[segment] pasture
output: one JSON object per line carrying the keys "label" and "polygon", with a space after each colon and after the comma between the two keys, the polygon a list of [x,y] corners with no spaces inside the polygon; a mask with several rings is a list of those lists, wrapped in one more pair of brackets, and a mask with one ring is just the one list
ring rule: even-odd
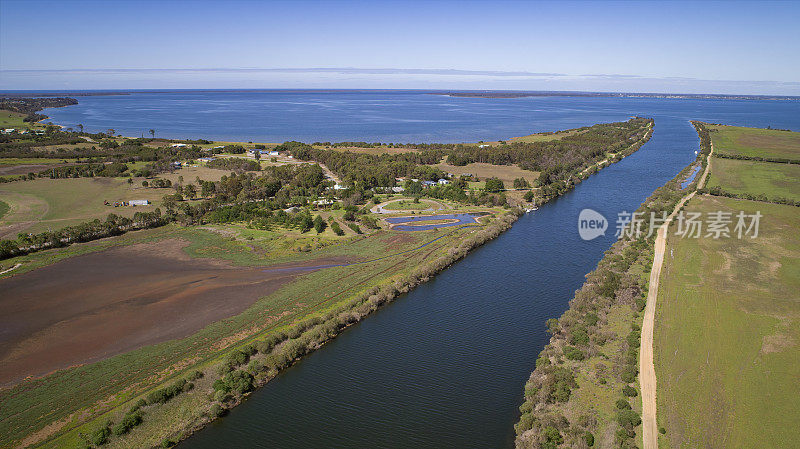
{"label": "pasture", "polygon": [[511,187],[515,178],[525,178],[531,186],[538,177],[540,172],[525,170],[515,165],[494,165],[486,163],[472,163],[462,166],[457,166],[445,163],[441,163],[433,166],[447,173],[451,173],[457,176],[468,173],[483,180],[487,178],[496,177],[503,181],[507,189]]}
{"label": "pasture", "polygon": [[800,299],[797,294],[800,289],[800,215],[796,207],[701,195],[692,199],[685,209],[690,212],[729,211],[762,214],[758,238],[681,238],[673,235],[676,224],[672,224],[659,288],[654,339],[656,372],[658,379],[658,425],[667,428],[667,434],[659,436],[660,446],[668,448],[795,447],[797,421],[800,416],[800,385],[797,381],[800,374]]}
{"label": "pasture", "polygon": [[[160,205],[163,196],[175,192],[171,189],[151,189],[141,187],[140,182],[129,185],[124,178],[80,178],[58,179],[41,178],[29,181],[22,181],[0,184],[0,196],[10,205],[11,211],[0,220],[0,238],[15,238],[18,232],[36,233],[48,230],[53,230],[95,219],[105,220],[109,213],[131,217],[137,211],[150,212]],[[112,204],[116,201],[127,201],[146,198],[153,203],[147,206],[127,207],[104,206],[104,199]]]}
{"label": "pasture", "polygon": [[768,198],[784,198],[800,200],[800,185],[798,181],[800,177],[800,165],[718,158],[711,158],[711,172],[707,183],[708,187],[719,187],[728,192],[739,194],[750,194],[755,195],[764,194]]}
{"label": "pasture", "polygon": [[737,155],[750,157],[781,158],[800,160],[800,133],[774,130],[716,125],[705,125],[709,130],[716,152],[724,154]]}

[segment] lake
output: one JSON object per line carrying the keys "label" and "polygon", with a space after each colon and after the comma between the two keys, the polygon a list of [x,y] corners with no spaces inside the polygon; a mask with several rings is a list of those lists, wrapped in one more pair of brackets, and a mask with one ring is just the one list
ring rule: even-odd
{"label": "lake", "polygon": [[[652,140],[632,155],[590,177],[571,192],[521,218],[510,230],[478,249],[430,281],[388,305],[288,369],[222,418],[180,444],[187,448],[249,447],[310,448],[482,448],[513,447],[514,431],[525,383],[547,338],[544,320],[562,315],[574,293],[613,242],[617,213],[635,210],[646,197],[694,159],[700,142],[688,119],[748,126],[800,129],[800,103],[793,101],[702,100],[634,98],[540,97],[512,99],[453,98],[414,92],[323,93],[162,92],[113,97],[80,97],[78,106],[46,110],[55,122],[69,126],[82,122],[90,132],[110,128],[127,135],[137,135],[155,127],[157,136],[276,142],[292,139],[307,141],[474,142],[621,120],[636,114],[656,119]],[[599,211],[612,224],[606,235],[590,241],[581,240],[577,231],[577,216],[584,207]]]}

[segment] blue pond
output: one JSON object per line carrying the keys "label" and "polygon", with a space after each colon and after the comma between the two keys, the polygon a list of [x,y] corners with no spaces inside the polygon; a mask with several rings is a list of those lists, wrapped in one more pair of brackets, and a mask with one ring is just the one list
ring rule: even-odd
{"label": "blue pond", "polygon": [[444,215],[424,216],[411,216],[387,218],[386,221],[392,224],[439,220],[454,219],[459,221],[446,223],[426,225],[399,225],[392,228],[393,230],[404,231],[421,231],[453,226],[457,226],[465,224],[472,224],[477,223],[473,214],[448,214]]}
{"label": "blue pond", "polygon": [[681,183],[681,189],[685,189],[686,188],[693,182],[701,167],[700,164],[693,169],[688,178]]}

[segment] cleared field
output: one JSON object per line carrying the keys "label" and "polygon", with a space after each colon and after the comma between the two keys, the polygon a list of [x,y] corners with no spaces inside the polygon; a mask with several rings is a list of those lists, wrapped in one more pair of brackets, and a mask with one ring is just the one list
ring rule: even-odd
{"label": "cleared field", "polygon": [[[11,210],[0,222],[0,238],[16,238],[17,233],[24,231],[31,233],[57,229],[95,219],[105,219],[109,213],[130,217],[137,211],[150,212],[159,206],[164,195],[175,192],[171,189],[148,189],[142,188],[139,180],[130,186],[126,180],[117,178],[87,178],[53,179],[41,178],[30,181],[24,181],[0,184],[0,196],[11,206]],[[104,201],[128,201],[137,199],[146,199],[153,203],[147,206],[127,207],[104,206]]]}
{"label": "cleared field", "polygon": [[23,120],[26,115],[20,113],[4,110],[0,110],[0,127],[5,128],[28,128],[32,127],[32,124],[28,122],[24,122]]}
{"label": "cleared field", "polygon": [[39,376],[55,370],[92,362],[144,346],[190,335],[211,323],[241,313],[260,297],[272,292],[313,266],[344,263],[348,258],[336,257],[275,266],[242,268],[214,259],[192,259],[181,249],[190,242],[171,239],[162,241],[121,247],[67,259],[53,265],[0,281],[0,307],[5,311],[0,318],[0,327],[7,330],[0,337],[0,386],[15,382],[29,376]]}
{"label": "cleared field", "polygon": [[434,166],[445,172],[454,174],[455,176],[459,176],[465,173],[468,173],[483,179],[484,178],[496,177],[502,180],[507,188],[511,188],[514,179],[519,178],[524,178],[531,184],[538,178],[539,173],[534,171],[524,170],[515,165],[494,165],[486,163],[471,163],[464,166],[456,166],[445,163],[441,163]]}
{"label": "cleared field", "polygon": [[690,212],[730,211],[762,214],[758,238],[679,238],[673,235],[676,225],[672,225],[659,288],[654,339],[659,426],[666,428],[666,435],[659,435],[659,446],[665,448],[796,447],[796,431],[800,408],[800,382],[800,299],[800,233],[800,215],[796,207],[700,195],[691,200],[685,209]]}
{"label": "cleared field", "polygon": [[[370,148],[354,147],[333,147],[332,150],[342,152],[349,152],[363,154],[379,155],[382,154],[397,154],[413,152],[418,152],[419,150],[412,148],[397,148],[385,146],[381,146],[379,147]],[[319,148],[326,148],[324,147],[316,147]]]}
{"label": "cleared field", "polygon": [[739,194],[751,194],[756,195],[763,194],[770,198],[780,197],[789,199],[800,200],[800,165],[794,164],[786,164],[717,158],[711,158],[711,172],[708,182],[708,187],[719,187],[728,192]]}
{"label": "cleared field", "polygon": [[715,146],[715,151],[719,153],[754,157],[800,159],[800,133],[774,130],[714,125],[705,125],[709,130],[713,130],[710,134]]}
{"label": "cleared field", "polygon": [[[570,136],[585,132],[586,130],[576,130],[567,130],[550,133],[539,133],[523,136],[513,137],[506,140],[508,143],[519,142],[530,143],[557,140]],[[500,141],[492,141],[490,142],[479,142],[479,144],[486,144],[495,146],[500,145]]]}

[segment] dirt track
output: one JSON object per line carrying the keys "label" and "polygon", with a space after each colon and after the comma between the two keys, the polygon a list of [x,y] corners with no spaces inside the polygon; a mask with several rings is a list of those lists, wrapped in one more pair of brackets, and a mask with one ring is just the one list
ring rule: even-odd
{"label": "dirt track", "polygon": [[[660,227],[657,233],[654,250],[654,259],[649,280],[649,286],[641,333],[639,380],[642,397],[642,415],[643,449],[658,449],[658,441],[657,410],[656,389],[656,378],[653,360],[653,335],[656,303],[661,272],[666,246],[667,231],[673,218],[684,204],[696,194],[695,190],[684,197],[675,207],[665,223]],[[697,185],[699,189],[704,186],[710,169],[711,155],[714,149],[712,145],[705,169]]]}
{"label": "dirt track", "polygon": [[339,263],[344,261],[330,259],[268,267],[285,269],[264,271],[264,267],[235,267],[221,261],[189,258],[180,250],[184,243],[174,240],[116,248],[73,258],[0,281],[0,385],[9,385],[28,376],[37,376],[70,366],[92,362],[148,345],[190,335],[211,323],[240,313],[259,298],[272,292],[298,275],[309,272],[305,267]]}

